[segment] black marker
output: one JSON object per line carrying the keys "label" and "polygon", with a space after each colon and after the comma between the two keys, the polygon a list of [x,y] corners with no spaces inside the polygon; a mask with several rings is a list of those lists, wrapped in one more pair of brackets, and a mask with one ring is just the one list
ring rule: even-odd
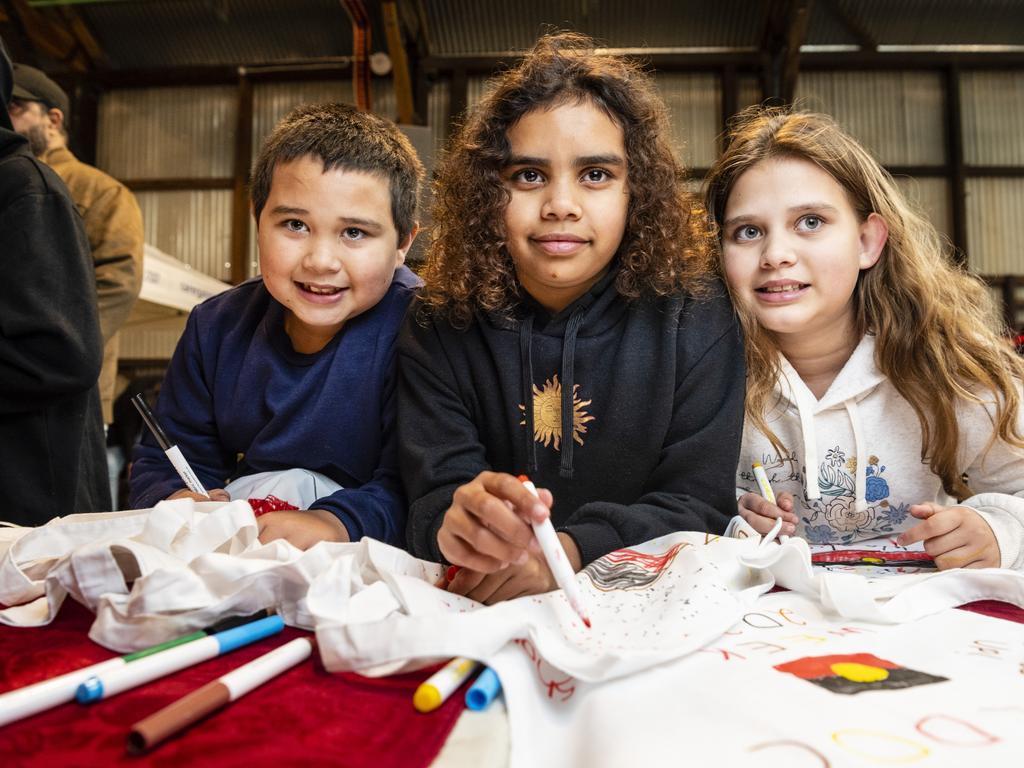
{"label": "black marker", "polygon": [[138,411],[146,424],[189,490],[200,495],[208,496],[207,492],[177,446],[170,443],[169,439],[145,401],[140,392],[131,398],[132,403]]}

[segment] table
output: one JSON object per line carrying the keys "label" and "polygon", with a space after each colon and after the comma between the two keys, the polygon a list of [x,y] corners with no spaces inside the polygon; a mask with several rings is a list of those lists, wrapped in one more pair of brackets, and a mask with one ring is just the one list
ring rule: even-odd
{"label": "table", "polygon": [[[372,679],[353,674],[329,674],[315,658],[293,668],[146,755],[127,756],[125,744],[130,725],[207,682],[304,633],[287,627],[281,634],[92,705],[84,706],[72,702],[0,728],[0,764],[8,768],[24,765],[131,766],[280,766],[295,765],[372,766],[376,768],[409,768],[431,764],[463,711],[461,696],[452,696],[439,710],[423,716],[412,708],[413,691],[432,671]],[[69,598],[51,626],[36,628],[0,627],[0,693],[115,656],[86,637],[93,615]]]}

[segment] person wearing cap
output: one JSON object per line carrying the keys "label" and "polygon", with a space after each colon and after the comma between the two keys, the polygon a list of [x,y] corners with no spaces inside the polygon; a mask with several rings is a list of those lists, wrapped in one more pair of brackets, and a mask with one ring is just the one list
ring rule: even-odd
{"label": "person wearing cap", "polygon": [[104,343],[104,361],[99,380],[104,422],[109,425],[113,418],[112,408],[117,372],[118,331],[128,318],[141,287],[144,237],[141,212],[134,196],[124,185],[102,171],[78,160],[67,147],[67,127],[70,108],[68,96],[56,83],[36,68],[15,62],[13,96],[8,109],[15,130],[27,138],[33,153],[51,167],[65,182],[83,218],[94,264],[101,329]]}
{"label": "person wearing cap", "polygon": [[[109,510],[110,505],[97,378],[103,353],[94,282],[94,270],[82,221],[60,176],[30,153],[27,140],[14,131],[6,110],[0,109],[0,276],[0,430],[0,519],[20,525],[40,525],[58,515]],[[5,105],[10,99],[13,79],[10,62],[0,38],[0,97]]]}

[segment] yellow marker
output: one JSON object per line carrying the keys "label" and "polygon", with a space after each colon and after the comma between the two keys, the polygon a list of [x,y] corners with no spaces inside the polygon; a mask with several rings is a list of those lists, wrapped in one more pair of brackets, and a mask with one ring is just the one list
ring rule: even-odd
{"label": "yellow marker", "polygon": [[462,657],[456,657],[417,688],[414,697],[413,703],[416,710],[422,713],[430,712],[440,707],[447,698],[467,679],[474,673],[479,666],[479,662]]}
{"label": "yellow marker", "polygon": [[776,504],[776,498],[765,471],[761,463],[754,462],[752,466],[754,476],[762,496],[770,503]]}

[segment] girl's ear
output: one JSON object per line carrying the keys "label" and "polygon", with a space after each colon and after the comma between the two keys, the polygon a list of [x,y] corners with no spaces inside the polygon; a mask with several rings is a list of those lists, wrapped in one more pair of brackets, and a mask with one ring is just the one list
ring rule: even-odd
{"label": "girl's ear", "polygon": [[878,213],[871,213],[868,217],[860,226],[860,243],[859,266],[862,270],[867,269],[875,265],[880,257],[888,238],[888,226],[885,220]]}

